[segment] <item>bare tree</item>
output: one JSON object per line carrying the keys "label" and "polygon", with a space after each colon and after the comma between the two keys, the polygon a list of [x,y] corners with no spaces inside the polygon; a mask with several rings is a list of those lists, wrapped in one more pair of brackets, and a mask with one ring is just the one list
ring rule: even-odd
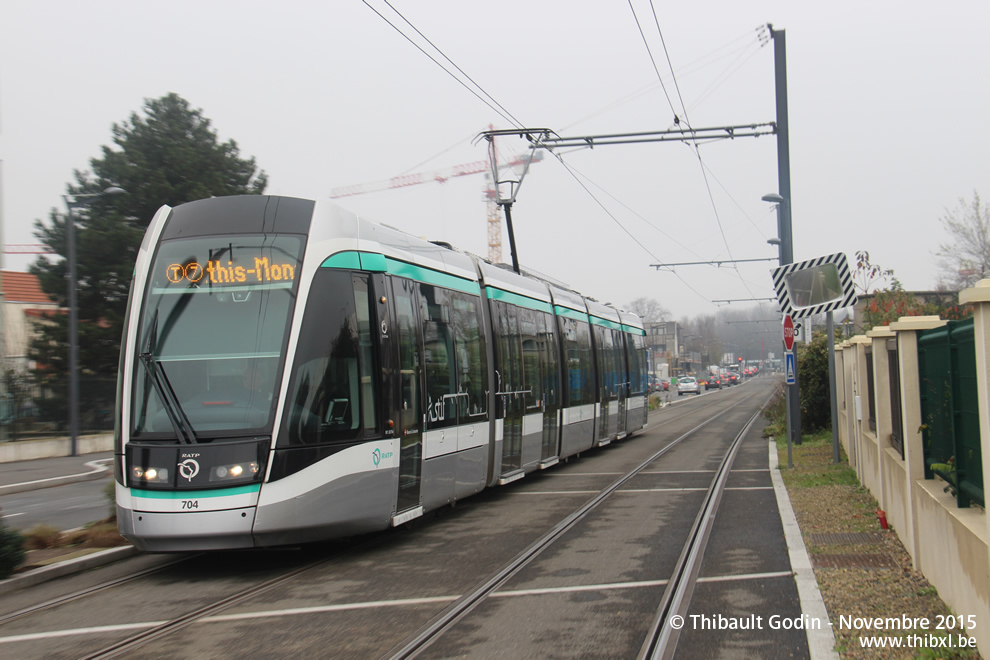
{"label": "bare tree", "polygon": [[663,307],[659,302],[652,298],[640,297],[627,304],[627,309],[635,313],[642,318],[644,322],[663,322],[670,321],[672,317],[670,311]]}
{"label": "bare tree", "polygon": [[891,269],[885,269],[878,265],[871,262],[869,252],[864,250],[855,252],[856,267],[852,274],[853,281],[856,288],[863,294],[869,294],[873,285],[885,280],[894,281],[894,271]]}
{"label": "bare tree", "polygon": [[982,204],[979,194],[975,190],[971,203],[961,198],[956,208],[947,210],[940,220],[949,235],[949,242],[940,243],[938,249],[935,253],[944,283],[956,290],[973,286],[977,281],[990,276],[990,208]]}

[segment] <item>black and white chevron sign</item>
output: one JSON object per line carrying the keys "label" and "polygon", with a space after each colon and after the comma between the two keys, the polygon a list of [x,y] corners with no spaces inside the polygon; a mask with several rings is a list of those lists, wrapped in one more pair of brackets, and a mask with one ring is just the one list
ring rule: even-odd
{"label": "black and white chevron sign", "polygon": [[[805,261],[784,265],[773,270],[773,282],[782,313],[793,318],[803,318],[851,306],[856,303],[857,297],[845,253],[838,253]],[[792,300],[791,289],[788,285],[788,279],[801,271],[817,268],[829,264],[835,264],[842,290],[831,299],[820,302],[816,301],[803,305],[796,301]]]}

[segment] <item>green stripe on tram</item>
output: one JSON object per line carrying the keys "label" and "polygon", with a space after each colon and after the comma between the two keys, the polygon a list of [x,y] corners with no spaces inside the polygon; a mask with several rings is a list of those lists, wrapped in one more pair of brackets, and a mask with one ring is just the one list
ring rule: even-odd
{"label": "green stripe on tram", "polygon": [[612,329],[621,330],[621,326],[618,323],[592,315],[591,320],[592,324],[607,327]]}
{"label": "green stripe on tram", "polygon": [[387,264],[387,272],[391,274],[409,278],[421,282],[451,289],[476,295],[480,295],[480,285],[475,281],[441,272],[427,268],[385,257]]}
{"label": "green stripe on tram", "polygon": [[625,332],[637,335],[645,336],[646,334],[644,329],[633,326],[622,324],[621,329]]}
{"label": "green stripe on tram", "polygon": [[320,266],[326,268],[355,269],[361,269],[359,252],[350,251],[335,254],[326,259]]}
{"label": "green stripe on tram", "polygon": [[554,306],[554,311],[556,312],[557,316],[569,318],[581,321],[588,322],[588,317],[587,313],[582,312],[557,305],[559,306]]}
{"label": "green stripe on tram", "polygon": [[487,289],[487,298],[513,304],[522,307],[552,314],[554,310],[549,303],[489,286]]}
{"label": "green stripe on tram", "polygon": [[391,258],[381,254],[352,251],[345,251],[333,255],[322,262],[321,267],[369,271],[374,272],[384,272],[420,282],[476,295],[480,295],[480,285],[475,281]]}
{"label": "green stripe on tram", "polygon": [[385,256],[377,253],[359,253],[361,264],[361,269],[366,271],[379,272],[387,272],[387,261]]}
{"label": "green stripe on tram", "polygon": [[132,488],[130,490],[132,496],[149,499],[178,500],[185,500],[209,498],[232,496],[254,493],[260,491],[260,484],[250,484],[245,486],[207,490],[169,491],[155,491]]}

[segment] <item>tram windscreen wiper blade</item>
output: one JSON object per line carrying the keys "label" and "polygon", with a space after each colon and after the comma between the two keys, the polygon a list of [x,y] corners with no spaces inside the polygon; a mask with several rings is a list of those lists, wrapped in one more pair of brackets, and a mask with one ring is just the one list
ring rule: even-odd
{"label": "tram windscreen wiper blade", "polygon": [[181,442],[188,444],[195,444],[198,440],[193,427],[181,405],[176,394],[170,383],[163,367],[153,354],[156,346],[158,317],[157,307],[152,320],[147,349],[139,355],[140,360],[145,367],[154,388],[162,404],[164,410],[177,436]]}

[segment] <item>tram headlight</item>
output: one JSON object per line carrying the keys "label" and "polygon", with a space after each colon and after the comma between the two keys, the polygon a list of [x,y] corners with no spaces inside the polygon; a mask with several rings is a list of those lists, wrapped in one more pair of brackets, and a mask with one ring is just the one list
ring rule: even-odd
{"label": "tram headlight", "polygon": [[210,478],[210,482],[225,482],[248,481],[254,480],[260,469],[260,465],[256,462],[245,462],[227,465],[216,466],[211,469]]}
{"label": "tram headlight", "polygon": [[168,483],[169,479],[169,473],[167,468],[159,467],[145,467],[133,466],[130,471],[132,481],[136,483]]}

